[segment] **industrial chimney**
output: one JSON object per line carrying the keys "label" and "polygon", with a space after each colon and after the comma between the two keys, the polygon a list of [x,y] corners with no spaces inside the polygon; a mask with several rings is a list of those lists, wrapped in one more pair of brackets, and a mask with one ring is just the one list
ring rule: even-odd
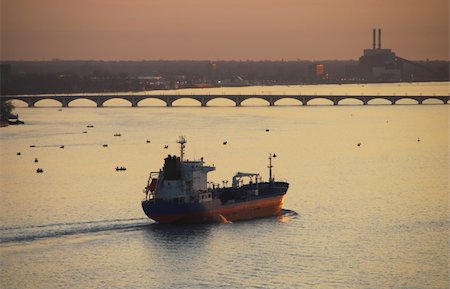
{"label": "industrial chimney", "polygon": [[381,30],[379,27],[378,32],[378,49],[381,49]]}
{"label": "industrial chimney", "polygon": [[375,51],[376,45],[376,29],[373,29],[373,48]]}

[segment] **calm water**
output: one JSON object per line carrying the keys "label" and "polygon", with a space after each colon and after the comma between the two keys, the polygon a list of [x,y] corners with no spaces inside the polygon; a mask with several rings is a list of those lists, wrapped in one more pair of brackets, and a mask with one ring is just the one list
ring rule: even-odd
{"label": "calm water", "polygon": [[[151,107],[65,108],[61,111],[54,107],[17,110],[27,125],[0,129],[0,177],[2,201],[0,205],[0,288],[449,288],[449,230],[448,165],[449,105],[374,105],[369,106],[189,107]],[[232,224],[185,226],[158,225],[146,218],[140,206],[149,171],[160,169],[165,155],[179,152],[175,142],[179,135],[187,136],[187,158],[204,158],[207,164],[214,164],[217,170],[209,175],[216,183],[228,179],[237,171],[259,172],[268,177],[267,154],[275,152],[275,177],[288,180],[290,184],[282,216]],[[114,167],[127,166],[126,172],[115,172]],[[43,175],[34,172],[39,166],[44,169]]]}

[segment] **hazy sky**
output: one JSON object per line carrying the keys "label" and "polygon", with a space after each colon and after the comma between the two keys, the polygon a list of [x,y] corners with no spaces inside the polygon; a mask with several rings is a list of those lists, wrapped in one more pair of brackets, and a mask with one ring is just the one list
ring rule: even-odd
{"label": "hazy sky", "polygon": [[393,49],[398,55],[411,60],[432,59],[449,60],[449,7],[448,0],[1,0],[1,60],[91,59],[96,60],[188,59],[199,60],[280,60],[295,60],[358,59],[363,49],[372,47],[372,28],[382,28],[382,47]]}

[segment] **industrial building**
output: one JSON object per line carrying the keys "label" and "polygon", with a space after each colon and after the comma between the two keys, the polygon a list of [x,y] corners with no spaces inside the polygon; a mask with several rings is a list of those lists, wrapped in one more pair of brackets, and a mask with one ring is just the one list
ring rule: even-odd
{"label": "industrial building", "polygon": [[381,29],[378,29],[378,44],[377,41],[377,30],[373,28],[373,41],[371,49],[364,49],[363,55],[359,58],[359,62],[357,66],[349,66],[346,70],[347,79],[352,79],[356,80],[374,82],[397,81],[401,81],[402,77],[402,73],[403,61],[390,49],[381,48]]}

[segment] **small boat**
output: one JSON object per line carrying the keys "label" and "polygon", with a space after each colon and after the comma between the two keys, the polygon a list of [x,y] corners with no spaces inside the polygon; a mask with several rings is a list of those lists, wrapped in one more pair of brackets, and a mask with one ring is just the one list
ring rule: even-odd
{"label": "small boat", "polygon": [[358,147],[361,146],[361,142],[358,142],[357,145]]}
{"label": "small boat", "polygon": [[227,145],[227,141],[225,141],[224,140],[223,145]]}
{"label": "small boat", "polygon": [[168,147],[168,145],[166,145],[165,144],[164,149],[167,149]]}
{"label": "small boat", "polygon": [[146,140],[146,143],[150,143],[150,140]]}
{"label": "small boat", "polygon": [[88,133],[86,132],[88,131],[83,131],[84,134]]}
{"label": "small boat", "polygon": [[144,187],[145,198],[142,202],[142,207],[146,215],[157,222],[162,223],[225,223],[279,215],[289,186],[287,182],[275,180],[272,175],[272,159],[276,155],[269,154],[269,180],[264,182],[258,173],[251,173],[237,172],[232,179],[232,187],[227,186],[228,181],[223,181],[223,186],[207,181],[207,173],[215,170],[214,166],[204,165],[203,158],[194,161],[184,160],[185,138],[180,136],[179,142],[181,153],[179,157],[170,155],[164,159],[164,167],[156,172],[151,172],[145,188]]}
{"label": "small boat", "polygon": [[105,147],[108,147],[108,144],[104,144],[101,146]]}
{"label": "small boat", "polygon": [[37,157],[36,159],[35,157],[34,162],[37,163],[38,161]]}
{"label": "small boat", "polygon": [[95,126],[91,125],[87,125],[87,128],[93,128]]}
{"label": "small boat", "polygon": [[42,173],[45,171],[41,168],[39,168],[35,171],[38,173]]}
{"label": "small boat", "polygon": [[126,167],[120,166],[121,167],[117,166],[116,166],[115,170],[118,171],[123,171],[127,170]]}
{"label": "small boat", "polygon": [[20,156],[21,154],[21,152],[17,152],[17,155]]}
{"label": "small boat", "polygon": [[31,148],[37,147],[34,145],[30,145],[30,149]]}
{"label": "small boat", "polygon": [[60,148],[63,149],[64,147],[64,145],[61,145]]}
{"label": "small boat", "polygon": [[264,131],[268,132],[271,130],[267,129]]}
{"label": "small boat", "polygon": [[115,135],[114,133],[114,136],[119,137],[122,135],[120,133],[116,133]]}

